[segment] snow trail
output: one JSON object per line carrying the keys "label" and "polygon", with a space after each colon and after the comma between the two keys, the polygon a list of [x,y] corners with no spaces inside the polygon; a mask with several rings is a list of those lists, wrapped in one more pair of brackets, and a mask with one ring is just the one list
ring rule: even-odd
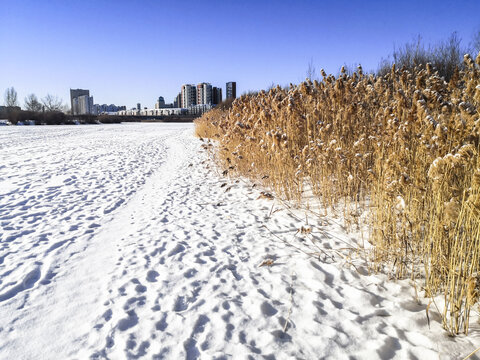
{"label": "snow trail", "polygon": [[[391,282],[383,276],[368,275],[360,262],[355,270],[337,257],[333,260],[326,256],[309,257],[287,245],[281,239],[311,252],[319,248],[329,251],[360,242],[360,234],[347,234],[337,221],[326,219],[314,225],[315,246],[309,244],[308,237],[294,232],[306,224],[294,214],[266,199],[258,199],[260,191],[246,183],[231,181],[220,175],[209,162],[200,140],[194,138],[192,124],[137,124],[131,125],[68,128],[24,130],[21,134],[0,132],[0,148],[3,152],[0,164],[0,222],[0,359],[62,358],[157,359],[258,359],[348,359],[352,358],[367,359],[448,359],[466,355],[475,348],[478,332],[467,338],[449,339],[442,330],[435,312],[431,311],[431,331],[425,315],[425,303],[415,304],[413,289],[407,281]],[[35,148],[49,156],[28,158],[29,148]],[[274,260],[271,266],[259,266],[266,258]]]}

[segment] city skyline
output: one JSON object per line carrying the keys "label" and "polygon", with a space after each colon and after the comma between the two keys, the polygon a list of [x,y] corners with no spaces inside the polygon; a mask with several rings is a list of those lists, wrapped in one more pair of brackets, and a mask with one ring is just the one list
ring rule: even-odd
{"label": "city skyline", "polygon": [[0,92],[12,86],[17,90],[20,105],[28,94],[35,93],[40,99],[49,93],[69,102],[68,88],[95,89],[95,96],[99,103],[125,104],[129,109],[139,102],[152,108],[159,93],[170,103],[177,96],[179,87],[187,80],[196,84],[208,79],[214,84],[223,84],[235,78],[238,82],[237,94],[267,88],[273,84],[286,85],[304,80],[309,63],[319,72],[322,67],[329,73],[337,74],[343,64],[351,66],[360,63],[366,71],[375,70],[382,58],[388,57],[395,48],[421,35],[426,44],[446,40],[455,30],[466,47],[473,34],[480,29],[480,22],[474,14],[480,12],[480,3],[476,1],[406,1],[399,3],[380,1],[338,1],[330,3],[309,1],[287,2],[246,1],[241,3],[213,1],[199,3],[191,1],[176,3],[146,1],[141,3],[86,0],[80,3],[53,1],[41,4],[32,0],[21,0],[13,2],[2,2],[0,14],[0,40],[7,56],[0,57]]}
{"label": "city skyline", "polygon": [[[150,113],[145,115],[158,115],[164,113],[150,110],[172,109],[179,110],[189,109],[186,113],[202,113],[221,103],[223,100],[221,87],[214,86],[210,83],[206,82],[202,82],[198,84],[183,84],[180,93],[175,97],[171,103],[166,103],[163,96],[158,97],[153,107],[146,106],[142,107],[141,103],[137,103],[135,107],[127,109],[126,105],[102,104],[94,104],[93,94],[91,97],[89,89],[70,89],[70,114],[75,115],[84,115],[89,114],[96,115],[104,113],[124,113],[122,115],[133,114],[131,110],[140,111],[148,109]],[[231,98],[236,99],[236,81],[231,81],[226,83],[226,100]],[[184,113],[176,111],[165,112],[169,114]],[[191,110],[192,106],[197,109]]]}
{"label": "city skyline", "polygon": [[[96,113],[86,109],[97,107],[119,107],[119,110],[126,110],[127,106],[123,105],[109,104],[105,103],[101,104],[93,104],[93,96],[90,96],[89,89],[74,89],[70,88],[70,107],[71,113],[75,115],[81,113]],[[222,87],[218,86],[214,86],[210,83],[204,82],[197,84],[182,84],[181,90],[186,86],[191,86],[194,91],[193,97],[195,101],[195,104],[206,104],[217,105],[223,101],[222,94]],[[141,106],[142,109],[158,109],[164,107],[175,107],[174,105],[178,95],[173,98],[171,102],[166,102],[163,96],[156,97],[153,106]],[[227,98],[236,98],[236,81],[228,81],[225,86]],[[197,91],[199,86],[208,86],[209,88],[202,89],[201,94]],[[234,90],[229,92],[229,87],[233,86]],[[131,108],[138,108],[140,103],[136,103],[136,106]],[[79,112],[79,107],[82,107],[83,111]],[[89,104],[82,104],[86,101]],[[82,99],[85,95],[87,99]],[[178,94],[181,95],[182,90]],[[18,104],[22,107],[22,103]]]}

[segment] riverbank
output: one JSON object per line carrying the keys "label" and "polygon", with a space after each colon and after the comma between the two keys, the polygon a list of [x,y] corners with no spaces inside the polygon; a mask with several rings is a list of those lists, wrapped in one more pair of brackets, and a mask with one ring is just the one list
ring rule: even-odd
{"label": "riverbank", "polygon": [[153,116],[131,116],[109,115],[70,115],[59,112],[35,112],[19,110],[13,110],[11,111],[5,111],[0,113],[0,118],[10,125],[72,125],[95,124],[111,124],[125,122],[159,122],[170,123],[174,122],[185,123],[191,123],[199,116],[187,115]]}

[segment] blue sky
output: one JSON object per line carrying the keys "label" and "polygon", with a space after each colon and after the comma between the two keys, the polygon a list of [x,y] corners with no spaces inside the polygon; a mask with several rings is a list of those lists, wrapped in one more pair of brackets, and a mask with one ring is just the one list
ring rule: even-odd
{"label": "blue sky", "polygon": [[189,1],[128,1],[82,0],[44,1],[0,0],[0,95],[8,87],[15,86],[21,105],[26,94],[34,93],[40,98],[49,93],[69,102],[69,88],[88,88],[96,103],[111,103],[133,107],[137,102],[152,108],[158,96],[164,96],[167,102],[171,102],[183,83],[209,82],[224,89],[226,81],[237,81],[237,93],[267,88],[273,83],[282,85],[303,80],[310,60],[317,69],[324,68],[327,72],[336,74],[341,66],[361,63],[365,70],[375,70],[381,58],[390,55],[394,47],[401,45],[420,34],[427,43],[445,39],[455,30],[467,46],[475,31],[480,31],[480,0],[436,1],[425,0],[383,1],[352,0],[324,1],[303,0],[291,1]]}

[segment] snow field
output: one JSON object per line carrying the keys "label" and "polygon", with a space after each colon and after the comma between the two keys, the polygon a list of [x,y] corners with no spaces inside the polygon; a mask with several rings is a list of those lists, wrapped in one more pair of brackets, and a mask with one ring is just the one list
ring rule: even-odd
{"label": "snow field", "polygon": [[[236,182],[221,176],[211,163],[199,140],[194,138],[192,124],[135,124],[129,125],[10,129],[0,133],[0,359],[56,358],[261,359],[351,359],[443,359],[460,358],[475,349],[479,334],[473,331],[470,337],[448,338],[434,311],[430,310],[430,330],[425,313],[426,300],[416,304],[412,287],[407,281],[393,282],[380,275],[367,275],[365,264],[359,259],[355,260],[356,270],[331,250],[360,244],[360,234],[346,234],[339,219],[327,218],[317,223],[309,216],[312,235],[294,234],[304,223],[301,211],[290,212],[278,203],[258,198],[261,191],[242,181]],[[286,243],[308,252],[324,251],[335,256],[309,256]],[[274,260],[272,266],[258,266],[266,259]]]}

